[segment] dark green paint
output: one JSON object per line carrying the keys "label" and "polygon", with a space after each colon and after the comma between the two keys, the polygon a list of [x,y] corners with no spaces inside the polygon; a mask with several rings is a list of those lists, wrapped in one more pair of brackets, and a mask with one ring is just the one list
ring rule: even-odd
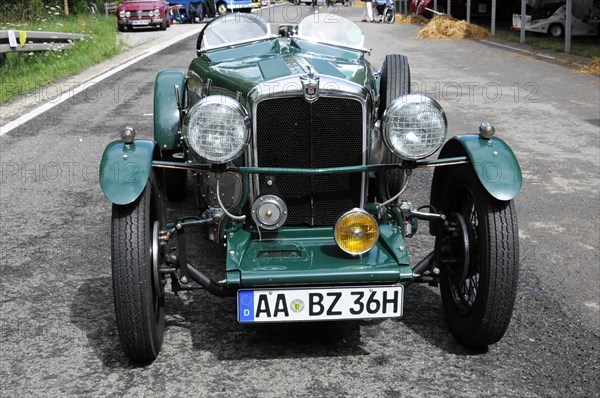
{"label": "dark green paint", "polygon": [[324,44],[311,43],[295,39],[288,45],[281,46],[276,39],[226,48],[204,51],[190,64],[188,87],[192,92],[191,97],[194,101],[201,97],[201,87],[206,83],[206,79],[211,79],[211,89],[210,94],[222,94],[234,97],[237,92],[241,93],[242,97],[246,97],[252,88],[261,83],[286,76],[301,75],[306,73],[304,65],[309,62],[319,74],[345,79],[365,87],[370,90],[376,87],[369,62],[364,59],[364,54],[360,51],[341,48]]}
{"label": "dark green paint", "polygon": [[111,142],[105,149],[100,163],[99,174],[100,186],[106,198],[114,204],[123,205],[133,202],[142,192],[150,176],[152,159],[155,146],[155,142],[150,140],[137,140],[129,145],[125,145],[121,140]]}
{"label": "dark green paint", "polygon": [[155,80],[154,93],[154,137],[160,148],[170,150],[176,148],[179,143],[180,114],[177,108],[177,103],[174,86],[178,84],[180,95],[180,103],[183,104],[184,93],[185,89],[185,73],[182,71],[162,71],[157,76]]}
{"label": "dark green paint", "polygon": [[489,140],[480,138],[478,134],[464,134],[452,138],[452,140],[458,141],[465,149],[469,158],[478,177],[485,189],[495,198],[499,200],[506,201],[513,199],[521,189],[522,183],[522,173],[517,159],[510,147],[500,138],[493,137]]}
{"label": "dark green paint", "polygon": [[258,63],[260,71],[264,79],[269,80],[278,78],[290,75],[291,71],[285,63],[281,58],[272,58],[259,61]]}
{"label": "dark green paint", "polygon": [[314,68],[317,74],[322,75],[327,75],[336,77],[341,78],[347,77],[338,69],[334,67],[330,61],[317,58],[307,58],[307,60]]}
{"label": "dark green paint", "polygon": [[[412,275],[407,252],[399,250],[404,244],[401,231],[388,225],[383,225],[380,240],[369,252],[359,257],[350,256],[339,249],[334,240],[332,227],[315,228],[293,227],[282,228],[273,233],[263,233],[263,241],[254,240],[247,229],[238,230],[228,240],[226,268],[229,286],[240,283],[241,287],[272,286],[295,284],[352,283],[396,283],[402,280],[410,280]],[[291,257],[279,254],[283,253],[295,254]],[[239,272],[240,280],[235,279]],[[229,279],[230,274],[234,279]]]}

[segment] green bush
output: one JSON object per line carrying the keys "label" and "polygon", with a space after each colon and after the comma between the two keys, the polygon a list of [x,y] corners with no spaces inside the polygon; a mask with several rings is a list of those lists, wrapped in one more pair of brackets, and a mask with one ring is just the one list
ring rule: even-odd
{"label": "green bush", "polygon": [[[56,16],[64,14],[64,0],[20,0],[4,1],[0,1],[0,23],[17,22],[28,22],[47,18],[49,15]],[[69,13],[75,15],[80,15],[88,12],[87,4],[89,0],[68,0]]]}

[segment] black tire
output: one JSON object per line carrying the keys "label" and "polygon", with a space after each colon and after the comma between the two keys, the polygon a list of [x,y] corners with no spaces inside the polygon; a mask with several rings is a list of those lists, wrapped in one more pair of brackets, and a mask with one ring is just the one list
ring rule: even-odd
{"label": "black tire", "polygon": [[118,24],[118,31],[121,32],[125,32],[126,30],[126,26],[124,25]]}
{"label": "black tire", "polygon": [[159,27],[160,30],[165,31],[167,28],[166,20],[164,18]]}
{"label": "black tire", "polygon": [[485,347],[500,340],[508,328],[512,314],[517,290],[519,251],[517,217],[513,201],[498,201],[485,190],[469,165],[453,166],[447,173],[438,206],[444,214],[449,215],[456,212],[462,215],[466,224],[468,240],[469,266],[463,267],[463,262],[444,262],[445,257],[458,258],[447,253],[464,253],[464,245],[453,243],[449,249],[445,240],[446,248],[440,249],[444,242],[442,233],[436,237],[436,262],[440,268],[440,286],[445,316],[452,333],[463,345],[471,347]]}
{"label": "black tire", "polygon": [[[380,100],[378,112],[379,119],[381,119],[386,108],[393,100],[403,95],[409,94],[411,82],[409,65],[407,56],[396,54],[387,55],[382,66],[380,86]],[[399,192],[404,182],[404,172],[400,170],[396,169],[385,172],[385,185],[389,197]],[[382,162],[385,164],[391,164],[400,163],[401,159],[385,148]]]}
{"label": "black tire", "polygon": [[216,4],[216,13],[219,15],[224,15],[228,12],[227,8],[226,3],[225,3],[221,1]]}
{"label": "black tire", "polygon": [[548,29],[548,35],[559,38],[560,37],[562,37],[564,33],[564,29],[563,25],[556,23],[551,25],[550,25]]}
{"label": "black tire", "polygon": [[162,284],[157,282],[157,276],[152,267],[152,234],[154,221],[158,220],[156,204],[157,200],[149,183],[141,195],[133,203],[125,205],[113,205],[112,214],[112,269],[113,289],[116,317],[120,341],[126,355],[134,361],[150,361],[156,358],[161,348],[164,332],[164,295],[162,290],[157,291],[156,285],[162,288]]}

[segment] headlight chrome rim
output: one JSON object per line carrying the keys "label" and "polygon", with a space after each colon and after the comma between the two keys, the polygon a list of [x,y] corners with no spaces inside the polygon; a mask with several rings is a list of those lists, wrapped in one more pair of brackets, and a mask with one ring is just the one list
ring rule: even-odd
{"label": "headlight chrome rim", "polygon": [[[212,163],[223,164],[233,160],[242,155],[247,148],[251,137],[250,130],[251,125],[248,113],[244,107],[237,101],[230,97],[222,95],[213,95],[203,98],[195,104],[194,104],[187,114],[184,120],[182,132],[187,142],[195,154]],[[222,111],[231,112],[227,117],[239,116],[237,128],[243,129],[242,133],[242,137],[238,137],[232,149],[226,152],[222,150],[220,154],[211,153],[210,149],[214,149],[215,145],[203,147],[197,143],[199,138],[205,138],[205,141],[211,141],[211,144],[217,144],[211,140],[207,139],[201,134],[210,135],[212,131],[202,131],[196,132],[193,128],[202,128],[202,126],[198,127],[199,119],[203,116],[202,111],[211,110],[220,107]],[[224,122],[219,118],[212,120],[209,124],[220,126],[231,131],[231,126],[220,122]],[[227,138],[224,133],[219,137],[218,131],[213,130],[214,138]],[[204,128],[209,128],[212,126],[204,126]]]}
{"label": "headlight chrome rim", "polygon": [[[403,159],[408,160],[416,160],[426,158],[436,152],[443,144],[447,135],[448,124],[445,112],[439,103],[432,98],[424,94],[416,93],[403,96],[395,99],[387,108],[384,113],[382,120],[382,129],[384,141],[389,150]],[[443,125],[442,131],[438,135],[433,145],[428,148],[426,145],[420,144],[426,148],[412,153],[405,151],[395,145],[391,136],[393,125],[393,120],[397,115],[408,107],[413,107],[416,105],[424,105],[430,108],[432,112],[438,112],[439,120]],[[408,120],[409,123],[415,123],[419,121]]]}
{"label": "headlight chrome rim", "polygon": [[[338,247],[344,252],[353,256],[359,256],[371,250],[377,242],[379,238],[379,226],[375,218],[369,213],[366,210],[358,208],[354,208],[339,217],[334,227],[334,238]],[[370,238],[364,241],[367,244],[360,250],[350,250],[349,247],[353,244],[347,245],[341,241],[340,233],[341,233],[340,229],[344,227],[343,223],[353,216],[365,217],[364,220],[368,220],[374,229]],[[364,226],[365,224],[360,224]]]}

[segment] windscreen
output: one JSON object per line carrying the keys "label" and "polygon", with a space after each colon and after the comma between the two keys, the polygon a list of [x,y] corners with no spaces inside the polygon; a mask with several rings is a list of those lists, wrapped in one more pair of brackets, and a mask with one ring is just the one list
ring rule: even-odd
{"label": "windscreen", "polygon": [[229,13],[213,21],[205,28],[200,46],[202,51],[225,46],[271,38],[271,33],[269,24],[261,18],[253,14],[247,13]]}
{"label": "windscreen", "polygon": [[304,40],[341,46],[350,48],[363,49],[364,43],[364,36],[360,28],[353,22],[338,15],[325,13],[316,13],[303,19],[298,26],[298,32],[297,37]]}

